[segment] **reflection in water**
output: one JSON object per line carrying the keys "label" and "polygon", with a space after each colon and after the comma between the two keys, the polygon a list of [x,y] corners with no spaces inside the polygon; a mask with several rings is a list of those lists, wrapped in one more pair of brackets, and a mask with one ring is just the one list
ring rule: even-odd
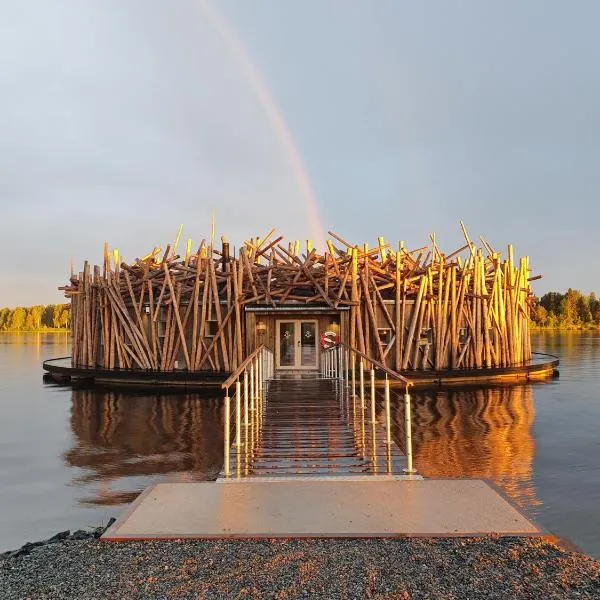
{"label": "reflection in water", "polygon": [[[533,483],[533,463],[535,455],[535,442],[532,431],[535,414],[532,386],[528,385],[520,386],[437,391],[433,392],[412,392],[414,461],[419,473],[427,477],[473,477],[490,479],[500,487],[521,506],[531,509],[540,505]],[[403,412],[399,410],[396,424],[403,430]]]}
{"label": "reflection in water", "polygon": [[66,465],[85,469],[84,473],[73,480],[74,484],[93,490],[93,496],[80,501],[85,504],[115,505],[132,501],[147,484],[149,477],[155,481],[168,473],[171,480],[204,480],[215,479],[223,464],[223,432],[220,400],[207,398],[198,394],[173,395],[140,394],[81,389],[72,391],[71,426],[77,444],[63,455]]}

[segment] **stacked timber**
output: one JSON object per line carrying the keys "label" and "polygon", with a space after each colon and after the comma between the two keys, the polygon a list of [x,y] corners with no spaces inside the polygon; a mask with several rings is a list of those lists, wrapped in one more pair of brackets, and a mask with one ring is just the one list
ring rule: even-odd
{"label": "stacked timber", "polygon": [[245,242],[236,254],[223,238],[220,250],[203,240],[194,253],[189,239],[185,253],[177,254],[179,237],[163,251],[158,247],[130,264],[105,244],[103,265],[91,267],[87,261],[79,274],[72,273],[69,285],[62,288],[72,304],[73,365],[93,368],[232,372],[246,356],[245,307],[250,306],[323,306],[334,312],[343,309],[351,311],[346,343],[397,371],[519,366],[530,359],[529,317],[532,301],[530,268],[527,256],[515,264],[511,245],[504,260],[482,237],[482,248],[475,247],[461,222],[466,243],[450,254],[441,253],[432,235],[430,245],[408,251],[401,242],[395,250],[380,237],[374,248],[350,244],[333,232],[322,255],[308,242],[303,254],[298,242],[286,244],[271,231],[264,239],[255,238]]}

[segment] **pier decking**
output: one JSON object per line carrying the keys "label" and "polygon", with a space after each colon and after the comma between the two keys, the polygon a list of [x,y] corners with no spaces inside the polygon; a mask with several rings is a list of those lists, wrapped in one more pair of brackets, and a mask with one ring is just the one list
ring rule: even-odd
{"label": "pier decking", "polygon": [[426,479],[413,475],[403,475],[403,456],[396,444],[389,444],[379,423],[368,422],[372,412],[367,403],[350,394],[344,381],[315,377],[272,379],[249,416],[248,424],[235,422],[236,433],[229,459],[229,469],[224,469],[217,482],[191,483],[159,483],[146,489],[123,516],[107,530],[102,539],[106,541],[121,541],[138,539],[221,538],[357,537],[523,535],[541,536],[546,534],[491,485],[482,480]]}
{"label": "pier decking", "polygon": [[386,444],[384,431],[380,423],[371,421],[367,406],[362,407],[359,397],[351,398],[348,389],[340,381],[308,375],[282,376],[270,381],[265,400],[257,416],[261,423],[251,422],[242,428],[239,447],[234,440],[230,457],[230,478],[221,474],[220,481],[229,481],[242,477],[277,477],[311,475],[362,475],[391,474],[402,475],[406,462],[396,443]]}

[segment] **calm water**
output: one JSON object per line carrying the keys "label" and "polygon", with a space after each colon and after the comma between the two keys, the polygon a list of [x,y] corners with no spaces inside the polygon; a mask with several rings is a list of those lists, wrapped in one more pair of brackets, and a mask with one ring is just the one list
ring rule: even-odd
{"label": "calm water", "polygon": [[[193,394],[161,395],[103,392],[98,390],[78,390],[42,383],[41,360],[70,354],[66,334],[0,334],[0,551],[67,529],[95,526],[118,514],[147,484],[161,479],[196,480],[214,479],[222,466],[221,399]],[[538,384],[413,394],[415,465],[426,476],[469,476],[490,478],[503,488],[512,498],[547,529],[576,543],[581,549],[600,558],[600,334],[541,333],[534,336],[534,350],[556,354],[561,358],[560,378]]]}

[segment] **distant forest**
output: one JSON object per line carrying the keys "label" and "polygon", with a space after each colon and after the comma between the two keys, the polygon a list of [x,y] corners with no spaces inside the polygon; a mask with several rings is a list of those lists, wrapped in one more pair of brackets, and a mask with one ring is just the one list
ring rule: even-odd
{"label": "distant forest", "polygon": [[4,308],[0,309],[0,331],[40,331],[56,329],[68,330],[70,326],[70,318],[71,316],[69,304],[51,304],[49,305],[39,305],[28,307]]}
{"label": "distant forest", "polygon": [[579,291],[569,288],[564,295],[558,292],[550,292],[539,298],[532,312],[532,320],[537,327],[557,328],[588,328],[600,325],[600,301],[593,292],[588,295],[583,294]]}
{"label": "distant forest", "polygon": [[[600,325],[600,301],[593,292],[588,295],[583,294],[579,291],[569,288],[566,293],[550,292],[537,299],[532,312],[532,320],[535,326],[547,328],[588,328]],[[51,304],[28,307],[4,308],[0,309],[0,331],[40,331],[54,329],[68,330],[70,326],[70,304]]]}

